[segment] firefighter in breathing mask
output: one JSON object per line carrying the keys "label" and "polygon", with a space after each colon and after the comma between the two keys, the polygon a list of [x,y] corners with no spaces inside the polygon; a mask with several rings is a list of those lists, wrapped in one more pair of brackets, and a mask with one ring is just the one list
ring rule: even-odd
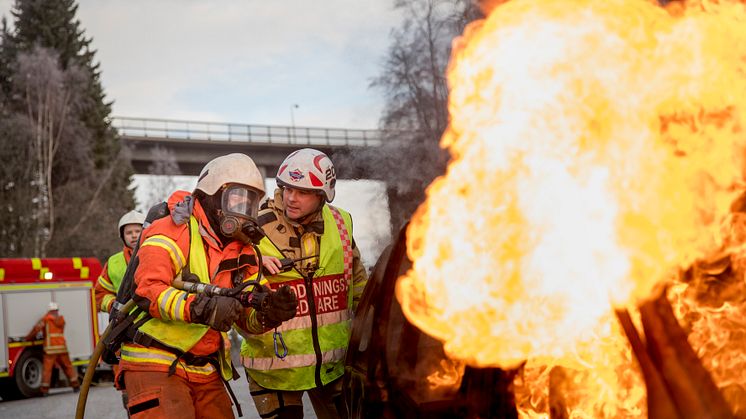
{"label": "firefighter in breathing mask", "polygon": [[266,324],[283,333],[289,352],[281,362],[276,359],[275,336],[271,333],[247,336],[240,350],[249,381],[249,389],[259,414],[264,418],[303,418],[302,394],[307,391],[317,417],[322,418],[347,417],[341,392],[345,354],[348,346],[352,314],[368,278],[352,235],[352,218],[345,210],[329,205],[335,195],[336,173],[331,160],[321,151],[305,148],[290,154],[280,166],[276,179],[278,187],[273,198],[264,203],[257,218],[267,237],[259,243],[271,288],[291,285],[299,298],[298,316],[282,324]]}
{"label": "firefighter in breathing mask", "polygon": [[118,386],[124,385],[129,396],[128,411],[132,417],[180,418],[185,417],[234,418],[227,380],[237,377],[230,361],[230,342],[226,334],[237,321],[242,326],[261,333],[268,317],[279,322],[294,317],[297,301],[290,290],[271,294],[261,312],[245,307],[235,298],[188,293],[172,286],[174,278],[211,284],[226,288],[232,288],[251,278],[258,271],[258,261],[250,243],[237,239],[245,228],[250,228],[256,217],[258,203],[264,195],[264,180],[252,159],[245,155],[234,153],[213,159],[202,169],[194,192],[177,191],[168,200],[170,215],[156,220],[144,231],[138,253],[139,265],[134,275],[135,289],[134,299],[140,308],[147,309],[152,318],[137,329],[131,342],[122,344]]}

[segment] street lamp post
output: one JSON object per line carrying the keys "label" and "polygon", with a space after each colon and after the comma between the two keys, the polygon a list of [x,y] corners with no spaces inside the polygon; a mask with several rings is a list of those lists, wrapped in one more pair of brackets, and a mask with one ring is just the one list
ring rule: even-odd
{"label": "street lamp post", "polygon": [[296,141],[295,123],[294,114],[294,109],[300,108],[298,104],[293,104],[290,106],[291,126],[291,131],[292,129],[291,138],[291,143],[297,142]]}

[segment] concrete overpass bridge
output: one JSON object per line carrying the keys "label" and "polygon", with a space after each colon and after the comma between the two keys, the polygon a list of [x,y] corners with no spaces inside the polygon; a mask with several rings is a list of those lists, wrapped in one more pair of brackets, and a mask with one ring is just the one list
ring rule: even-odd
{"label": "concrete overpass bridge", "polygon": [[175,157],[182,175],[197,175],[205,163],[218,156],[234,152],[240,152],[250,155],[265,176],[273,177],[280,163],[291,151],[306,147],[316,148],[330,155],[339,150],[380,146],[382,133],[377,130],[265,125],[256,125],[163,119],[120,117],[114,117],[111,124],[119,133],[121,140],[132,152],[132,164],[136,173],[147,174],[158,155],[153,151],[158,148],[170,151]]}

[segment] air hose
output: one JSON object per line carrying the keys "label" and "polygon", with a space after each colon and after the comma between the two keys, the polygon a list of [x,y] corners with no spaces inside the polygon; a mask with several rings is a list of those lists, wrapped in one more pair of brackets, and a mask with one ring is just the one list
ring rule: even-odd
{"label": "air hose", "polygon": [[[106,347],[105,341],[115,326],[115,322],[110,322],[100,338],[89,361],[80,389],[76,411],[76,419],[82,419],[84,415],[89,390],[95,371],[95,369]],[[136,306],[134,300],[129,300],[123,307],[121,311],[128,314],[130,310]]]}

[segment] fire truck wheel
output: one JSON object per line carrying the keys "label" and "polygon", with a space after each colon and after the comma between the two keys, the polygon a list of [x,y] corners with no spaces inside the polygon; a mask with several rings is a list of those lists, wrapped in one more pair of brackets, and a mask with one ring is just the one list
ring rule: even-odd
{"label": "fire truck wheel", "polygon": [[42,379],[43,365],[42,360],[43,354],[41,350],[35,349],[24,351],[19,358],[15,370],[15,379],[17,387],[22,395],[29,398],[41,395],[40,387]]}

